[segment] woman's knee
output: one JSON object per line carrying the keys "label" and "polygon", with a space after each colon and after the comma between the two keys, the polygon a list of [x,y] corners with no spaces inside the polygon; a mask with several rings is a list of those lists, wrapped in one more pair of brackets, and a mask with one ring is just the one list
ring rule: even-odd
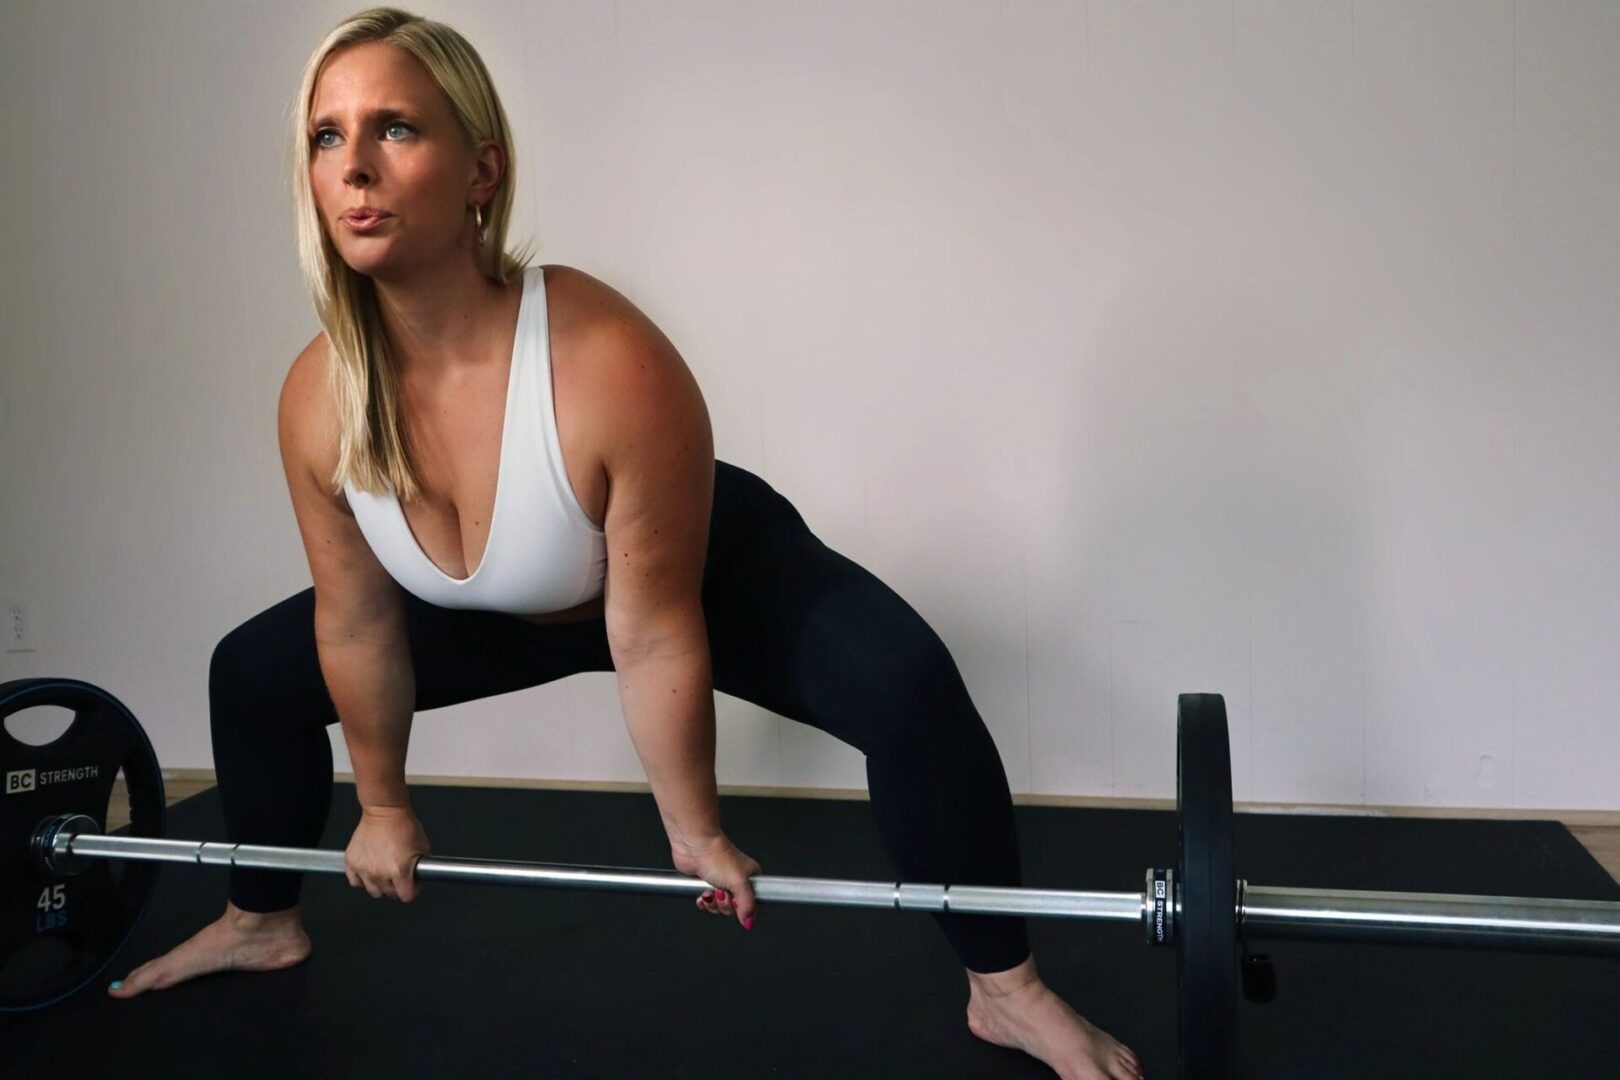
{"label": "woman's knee", "polygon": [[231,630],[217,643],[210,658],[208,682],[210,700],[216,711],[237,712],[246,707],[284,701],[290,697],[307,696],[311,665],[320,688],[324,692],[313,642],[313,610],[303,593],[262,612]]}
{"label": "woman's knee", "polygon": [[871,656],[851,665],[867,685],[864,691],[866,722],[869,732],[867,753],[955,755],[984,736],[984,727],[950,651],[939,635],[915,614],[904,632],[894,632],[876,646]]}

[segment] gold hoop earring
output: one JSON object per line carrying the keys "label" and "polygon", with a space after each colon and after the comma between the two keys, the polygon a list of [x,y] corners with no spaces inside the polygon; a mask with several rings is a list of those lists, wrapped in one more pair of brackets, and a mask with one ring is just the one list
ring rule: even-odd
{"label": "gold hoop earring", "polygon": [[481,207],[475,206],[475,231],[477,244],[482,245],[485,241],[483,233],[483,225],[481,211]]}

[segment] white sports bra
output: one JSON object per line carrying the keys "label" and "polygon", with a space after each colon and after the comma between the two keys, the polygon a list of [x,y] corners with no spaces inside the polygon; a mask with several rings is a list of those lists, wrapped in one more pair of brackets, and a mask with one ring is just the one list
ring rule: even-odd
{"label": "white sports bra", "polygon": [[525,269],[508,383],[494,503],[487,543],[480,563],[466,579],[454,578],[441,571],[419,547],[391,486],[385,494],[362,492],[345,482],[349,506],[372,551],[391,576],[405,589],[434,606],[537,615],[568,609],[602,595],[606,562],[605,533],[591,522],[575,496],[564,465],[556,422],[551,372],[549,327],[543,266]]}

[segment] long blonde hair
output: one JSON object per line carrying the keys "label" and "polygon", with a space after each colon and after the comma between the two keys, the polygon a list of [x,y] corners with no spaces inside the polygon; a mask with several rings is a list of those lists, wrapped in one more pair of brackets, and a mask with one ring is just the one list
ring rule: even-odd
{"label": "long blonde hair", "polygon": [[292,183],[300,265],[329,345],[329,386],[339,417],[339,456],[331,482],[334,495],[349,481],[359,490],[377,493],[390,486],[400,500],[415,499],[421,491],[403,424],[397,370],[391,359],[372,280],[352,270],[338,255],[319,217],[309,179],[311,148],[307,130],[317,74],[332,51],[358,43],[377,42],[395,46],[418,59],[448,97],[471,148],[486,139],[496,140],[506,152],[508,165],[492,198],[482,211],[488,235],[476,252],[481,271],[500,285],[529,267],[532,253],[526,249],[511,255],[505,249],[516,171],[512,135],[501,103],[480,55],[457,31],[443,24],[391,7],[374,7],[351,16],[331,30],[309,58],[302,77],[292,133]]}

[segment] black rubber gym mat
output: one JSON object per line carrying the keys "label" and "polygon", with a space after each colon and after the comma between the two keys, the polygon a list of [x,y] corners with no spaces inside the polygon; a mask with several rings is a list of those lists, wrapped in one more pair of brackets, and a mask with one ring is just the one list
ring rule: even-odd
{"label": "black rubber gym mat", "polygon": [[[315,951],[304,965],[276,973],[215,975],[121,1003],[92,988],[46,1011],[0,1020],[0,1073],[7,1077],[776,1077],[1050,1077],[1033,1058],[979,1041],[965,1029],[966,978],[929,914],[765,904],[751,933],[674,897],[429,883],[413,905],[371,899],[336,875],[309,875],[302,900]],[[1366,945],[1266,942],[1278,973],[1278,999],[1266,1005],[1239,1002],[1241,1059],[1250,1078],[1591,1078],[1620,1076],[1613,1024],[1620,1011],[1620,959]],[[1240,875],[1262,884],[1620,900],[1620,887],[1559,823],[1238,815],[1234,839]],[[413,801],[438,855],[671,868],[651,795],[413,786]],[[1030,934],[1041,975],[1081,1013],[1137,1050],[1149,1079],[1176,1076],[1174,952],[1145,947],[1139,927],[1031,918]],[[1146,867],[1174,864],[1175,822],[1171,812],[1017,807],[1027,886],[1141,891]],[[891,873],[865,802],[723,796],[727,834],[769,874],[888,879]],[[107,972],[109,981],[187,937],[224,909],[224,871],[165,866],[136,935]],[[190,839],[224,839],[216,791],[207,791],[170,808],[169,833]],[[359,819],[352,785],[339,784],[323,846],[342,849]]]}

